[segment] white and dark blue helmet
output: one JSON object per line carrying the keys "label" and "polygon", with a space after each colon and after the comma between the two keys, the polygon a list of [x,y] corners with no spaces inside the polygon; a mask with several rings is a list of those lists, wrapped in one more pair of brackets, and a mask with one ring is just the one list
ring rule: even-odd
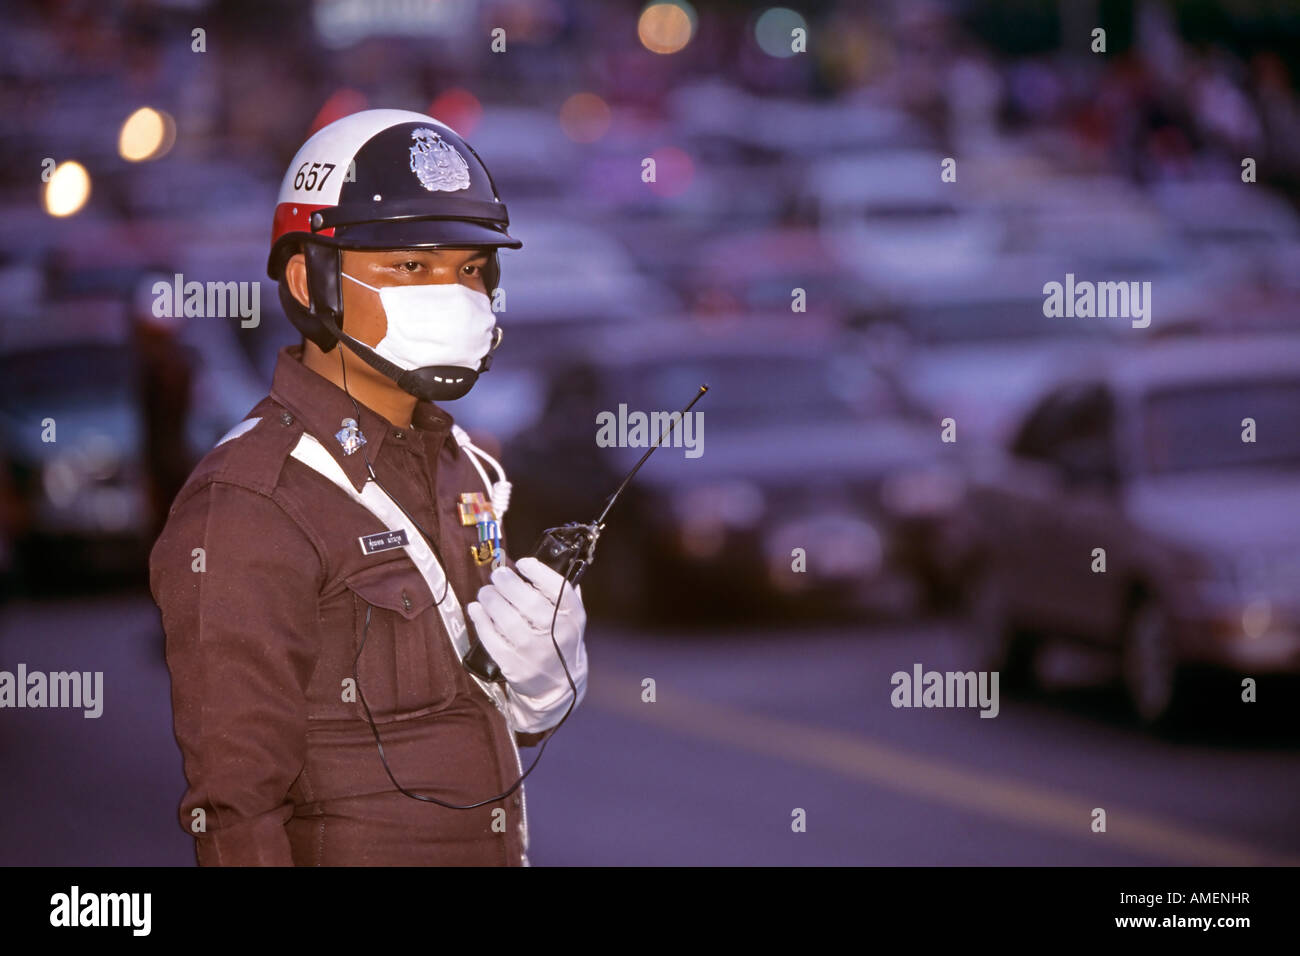
{"label": "white and dark blue helmet", "polygon": [[[297,330],[326,352],[342,341],[363,360],[424,401],[460,398],[491,364],[491,352],[460,386],[449,387],[435,371],[400,369],[343,332],[339,249],[403,249],[486,248],[494,250],[484,274],[489,295],[501,277],[497,248],[520,248],[522,243],[508,234],[509,217],[490,174],[476,152],[452,129],[432,116],[404,110],[379,109],[359,112],[333,122],[312,135],[293,158],[281,184],[273,224],[268,276],[280,283],[280,301]],[[306,259],[310,309],[303,309],[282,281],[287,260],[300,251]]]}

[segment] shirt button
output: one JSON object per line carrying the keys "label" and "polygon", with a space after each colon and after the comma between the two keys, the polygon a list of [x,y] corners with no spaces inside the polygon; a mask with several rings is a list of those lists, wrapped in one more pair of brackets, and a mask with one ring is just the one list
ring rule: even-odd
{"label": "shirt button", "polygon": [[394,430],[392,434],[394,438],[401,439],[405,437],[405,433],[400,430]]}
{"label": "shirt button", "polygon": [[412,603],[407,592],[404,589],[401,593],[401,598],[404,608],[409,611],[412,607]]}
{"label": "shirt button", "polygon": [[292,425],[294,421],[293,415],[286,411],[282,411],[280,414],[280,421],[282,425],[287,426]]}

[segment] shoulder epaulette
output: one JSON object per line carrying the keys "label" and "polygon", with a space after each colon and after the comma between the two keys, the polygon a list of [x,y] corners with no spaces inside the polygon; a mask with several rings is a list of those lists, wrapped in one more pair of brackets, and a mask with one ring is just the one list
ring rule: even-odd
{"label": "shoulder epaulette", "polygon": [[278,484],[282,468],[304,428],[288,411],[268,397],[258,404],[247,417],[225,434],[197,465],[177,499],[179,501],[198,488],[213,481],[234,484],[264,495],[270,495]]}

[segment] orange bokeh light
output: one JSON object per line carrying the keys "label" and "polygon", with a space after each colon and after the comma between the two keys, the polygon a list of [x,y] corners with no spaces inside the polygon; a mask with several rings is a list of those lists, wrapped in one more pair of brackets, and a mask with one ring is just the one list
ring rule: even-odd
{"label": "orange bokeh light", "polygon": [[590,93],[578,93],[569,97],[562,105],[559,116],[560,124],[564,132],[571,140],[581,143],[591,143],[603,137],[609,129],[611,121],[611,112],[609,107],[601,97]]}

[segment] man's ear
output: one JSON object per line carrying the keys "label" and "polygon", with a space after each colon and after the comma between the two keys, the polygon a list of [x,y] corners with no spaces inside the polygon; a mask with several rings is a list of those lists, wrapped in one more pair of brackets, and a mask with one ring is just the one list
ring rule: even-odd
{"label": "man's ear", "polygon": [[304,308],[309,309],[310,305],[305,257],[303,253],[299,252],[289,258],[285,266],[284,274],[285,280],[292,295]]}

